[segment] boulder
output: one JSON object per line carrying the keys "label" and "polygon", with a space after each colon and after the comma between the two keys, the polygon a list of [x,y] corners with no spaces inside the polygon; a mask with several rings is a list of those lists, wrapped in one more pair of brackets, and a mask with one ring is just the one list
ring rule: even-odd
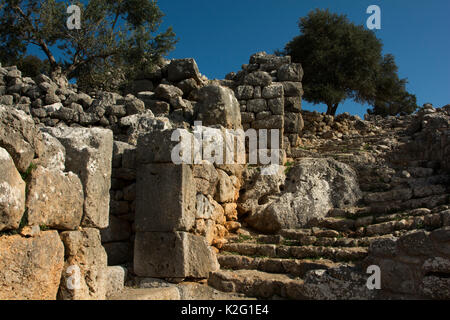
{"label": "boulder", "polygon": [[285,64],[281,66],[278,70],[277,77],[278,77],[278,81],[282,82],[285,81],[291,81],[298,82],[302,81],[303,75],[303,70],[301,64],[295,63],[291,63],[293,64]]}
{"label": "boulder", "polygon": [[19,225],[25,210],[25,183],[17,170],[11,157],[7,151],[0,147],[0,173],[1,171],[0,180],[0,231],[7,229],[17,229]]}
{"label": "boulder", "polygon": [[215,85],[210,85],[204,87],[199,90],[199,99],[197,105],[197,120],[202,121],[203,126],[221,125],[228,129],[238,129],[242,127],[241,122],[240,105],[231,89]]}
{"label": "boulder", "polygon": [[60,239],[57,231],[41,232],[37,237],[26,238],[19,235],[7,236],[0,236],[0,281],[1,285],[0,296],[0,300],[56,300],[64,263],[64,247]]}
{"label": "boulder", "polygon": [[42,150],[41,141],[42,137],[32,118],[21,111],[8,107],[0,106],[0,147],[6,149],[13,159],[16,166],[20,172],[24,172],[27,170],[35,156],[35,153]]}
{"label": "boulder", "polygon": [[[311,220],[324,218],[332,207],[339,208],[349,207],[355,204],[361,197],[361,192],[358,185],[355,171],[348,166],[333,159],[325,159],[303,158],[298,161],[295,166],[290,169],[285,181],[283,193],[275,200],[270,201],[266,198],[265,203],[269,202],[266,207],[258,210],[248,217],[246,221],[253,227],[258,230],[265,232],[275,232],[281,229],[292,228],[301,228],[307,226]],[[259,200],[260,204],[264,200]]]}
{"label": "boulder", "polygon": [[153,114],[150,110],[146,110],[146,112],[142,114],[137,114],[125,117],[120,120],[120,126],[127,128],[127,133],[126,137],[129,144],[136,145],[139,137],[140,136],[145,133],[146,134],[155,131],[161,131],[163,130],[172,129],[172,125],[169,119],[163,117],[155,118]]}
{"label": "boulder", "polygon": [[27,199],[26,204],[28,215],[28,225],[45,225],[51,228],[61,230],[76,230],[80,225],[83,213],[83,205],[84,201],[83,192],[83,188],[80,179],[73,172],[65,173],[56,169],[47,169],[39,165],[31,174],[27,187]]}
{"label": "boulder", "polygon": [[201,76],[197,65],[195,60],[191,58],[184,59],[178,59],[172,60],[167,69],[168,75],[168,80],[172,82],[178,82],[187,79],[192,78],[197,81],[201,81]]}
{"label": "boulder", "polygon": [[183,96],[183,91],[180,89],[172,85],[162,84],[160,84],[155,90],[155,95],[156,97],[165,101],[169,102],[172,100]]}
{"label": "boulder", "polygon": [[235,190],[232,181],[228,175],[223,171],[219,169],[220,170],[217,170],[218,175],[218,179],[217,190],[215,196],[215,200],[221,203],[233,202],[235,198]]}
{"label": "boulder", "polygon": [[87,227],[106,228],[108,226],[109,206],[109,193],[111,181],[111,170],[113,147],[113,135],[111,130],[96,128],[79,128],[60,127],[56,128],[45,128],[45,131],[56,137],[62,143],[66,150],[66,169],[73,172],[79,176],[83,185],[84,197],[84,213],[82,221],[82,226]]}
{"label": "boulder", "polygon": [[104,300],[106,295],[108,281],[107,280],[107,256],[105,250],[101,244],[99,229],[87,228],[79,231],[70,231],[62,232],[60,236],[64,244],[66,258],[61,279],[60,289],[58,293],[58,298],[64,300]]}

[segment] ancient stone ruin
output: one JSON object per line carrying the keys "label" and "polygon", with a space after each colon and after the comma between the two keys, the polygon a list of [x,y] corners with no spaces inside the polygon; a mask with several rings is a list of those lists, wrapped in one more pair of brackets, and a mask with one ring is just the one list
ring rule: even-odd
{"label": "ancient stone ruin", "polygon": [[[105,299],[243,299],[252,298],[285,299],[450,299],[450,106],[435,108],[428,104],[412,115],[395,117],[367,116],[365,120],[345,113],[336,117],[301,110],[303,68],[289,59],[257,52],[238,72],[228,74],[225,80],[209,80],[201,75],[194,59],[166,60],[150,74],[143,74],[131,87],[128,95],[105,92],[80,92],[75,85],[63,81],[56,83],[43,74],[33,79],[24,77],[16,67],[0,67],[0,299],[62,299],[66,300]],[[258,156],[271,151],[279,156],[275,165],[234,161],[238,158],[248,160],[252,157],[251,143],[244,138],[244,147],[238,150],[226,144],[222,155],[231,155],[232,163],[214,162],[215,156],[198,158],[184,150],[180,153],[187,162],[173,163],[173,149],[179,146],[201,145],[202,150],[217,150],[217,140],[211,139],[229,131],[237,136],[252,129],[261,137],[264,133],[280,132],[277,141],[260,141]],[[380,288],[369,288],[367,269],[377,266],[382,274]],[[181,131],[181,140],[172,138]],[[198,141],[197,128],[203,129]]]}

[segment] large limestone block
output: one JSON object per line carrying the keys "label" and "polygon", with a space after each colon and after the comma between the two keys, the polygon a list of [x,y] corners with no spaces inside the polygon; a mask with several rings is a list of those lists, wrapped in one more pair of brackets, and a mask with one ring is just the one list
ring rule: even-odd
{"label": "large limestone block", "polygon": [[42,137],[33,120],[33,119],[22,111],[9,107],[0,106],[0,146],[6,149],[13,159],[16,166],[20,172],[24,172],[27,170],[35,156],[36,151],[42,150]]}
{"label": "large limestone block", "polygon": [[139,276],[145,277],[166,278],[206,278],[210,272],[218,270],[219,266],[215,255],[212,250],[208,245],[204,237],[198,236],[185,232],[172,232],[168,233],[154,232],[138,232],[136,235],[134,261],[134,272]]}
{"label": "large limestone block", "polygon": [[44,167],[54,169],[58,169],[64,172],[65,168],[65,160],[66,152],[64,146],[60,143],[58,139],[57,139],[46,132],[42,133],[43,141],[42,139],[43,147],[43,152],[39,156],[39,161],[38,163]]}
{"label": "large limestone block", "polygon": [[195,60],[191,58],[187,58],[185,59],[178,59],[172,60],[168,67],[168,80],[172,82],[178,82],[187,79],[192,78],[200,82],[201,76],[197,64]]}
{"label": "large limestone block", "polygon": [[64,247],[56,231],[41,232],[38,237],[26,238],[17,235],[0,237],[0,300],[52,300],[56,299],[59,285],[64,264]]}
{"label": "large limestone block", "polygon": [[157,232],[180,231],[189,231],[195,222],[195,205],[196,187],[191,167],[187,165],[161,164],[156,164],[142,165],[138,170],[136,204],[136,225],[137,231],[144,232],[157,231]]}
{"label": "large limestone block", "polygon": [[290,169],[287,176],[282,194],[275,197],[260,197],[258,205],[253,208],[247,206],[247,210],[253,213],[246,220],[252,227],[264,232],[275,232],[284,228],[300,228],[305,226],[313,219],[320,219],[326,216],[331,208],[341,208],[353,206],[361,197],[361,192],[359,188],[355,171],[348,166],[333,159],[323,159],[303,158],[297,162],[295,166]]}
{"label": "large limestone block", "polygon": [[0,231],[6,229],[16,229],[18,228],[25,209],[25,183],[17,170],[11,157],[7,151],[0,147],[0,227]]}
{"label": "large limestone block", "polygon": [[84,197],[84,215],[82,221],[82,227],[106,228],[108,226],[109,206],[110,197],[109,192],[111,184],[111,175],[113,144],[113,134],[111,130],[96,128],[66,128],[46,128],[45,130],[57,138],[64,146],[66,150],[66,170],[71,171],[79,176],[83,185]]}
{"label": "large limestone block", "polygon": [[126,279],[127,273],[127,269],[121,266],[108,266],[107,269],[108,276],[107,277],[108,284],[107,287],[107,295],[108,297],[114,294],[121,292],[124,288],[124,284]]}
{"label": "large limestone block", "polygon": [[30,180],[28,184],[28,195],[26,203],[28,211],[28,219],[29,225],[45,225],[52,228],[62,230],[75,230],[80,225],[83,213],[83,205],[84,201],[82,184],[78,176],[71,172],[67,173],[54,169],[49,169],[39,166],[37,169],[32,171]]}
{"label": "large limestone block", "polygon": [[91,228],[87,228],[79,231],[67,231],[60,234],[62,240],[64,244],[66,258],[62,275],[60,289],[58,295],[58,299],[69,300],[104,300],[105,298],[108,286],[107,275],[107,254],[101,244],[100,234],[99,230]]}
{"label": "large limestone block", "polygon": [[170,130],[155,131],[145,134],[139,135],[137,146],[137,160],[139,164],[158,163],[193,163],[194,151],[194,136],[187,129],[168,129]]}
{"label": "large limestone block", "polygon": [[199,91],[199,99],[197,105],[197,118],[204,126],[221,125],[228,129],[237,129],[242,127],[241,122],[240,105],[231,89],[215,85],[211,85],[203,87]]}

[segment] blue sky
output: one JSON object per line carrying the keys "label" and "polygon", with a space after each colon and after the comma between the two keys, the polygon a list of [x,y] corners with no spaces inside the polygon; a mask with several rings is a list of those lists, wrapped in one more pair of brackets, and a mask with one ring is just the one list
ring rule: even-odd
{"label": "blue sky", "polygon": [[[382,29],[375,32],[384,44],[384,53],[391,53],[395,56],[400,76],[409,80],[408,90],[417,96],[419,105],[430,102],[439,107],[450,103],[450,43],[449,39],[450,23],[450,0],[442,0],[318,0],[158,0],[159,7],[166,15],[161,29],[173,26],[179,40],[174,51],[170,54],[168,58],[195,58],[202,73],[209,78],[223,79],[228,72],[240,70],[242,64],[248,63],[250,55],[259,51],[265,51],[269,53],[281,48],[295,36],[299,34],[298,19],[316,8],[328,8],[333,12],[346,15],[355,23],[365,25],[369,15],[365,13],[369,5],[380,5]],[[338,113],[347,112],[363,116],[369,106],[363,106],[348,100],[338,108]],[[314,105],[303,102],[303,108],[309,110],[327,111],[325,105]],[[31,53],[44,58],[46,57],[32,48]]]}
{"label": "blue sky", "polygon": [[[259,51],[271,53],[276,49],[282,48],[290,40],[299,33],[297,23],[299,18],[308,14],[310,10],[317,8],[328,8],[333,12],[347,15],[355,23],[365,25],[369,16],[366,12],[367,7],[374,4],[380,6],[382,29],[375,32],[384,44],[384,53],[392,53],[396,58],[400,76],[409,80],[408,90],[417,95],[419,105],[430,102],[439,107],[450,103],[450,43],[449,39],[450,25],[450,0],[430,0],[426,1],[412,0],[277,0],[231,0],[227,1],[207,0],[159,0],[159,6],[166,15],[162,28],[172,25],[179,39],[176,49],[168,57],[173,58],[192,57],[196,59],[201,72],[210,78],[223,79],[228,72],[240,70],[241,65],[248,62],[250,55]],[[345,111],[362,116],[368,108],[347,100],[339,109],[338,114]],[[323,111],[327,110],[324,105],[312,105],[304,102],[304,109]]]}

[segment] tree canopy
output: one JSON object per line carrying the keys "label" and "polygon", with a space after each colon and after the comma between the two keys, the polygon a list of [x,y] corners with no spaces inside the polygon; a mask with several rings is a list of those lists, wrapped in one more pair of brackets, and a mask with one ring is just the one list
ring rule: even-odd
{"label": "tree canopy", "polygon": [[[36,45],[46,56],[51,76],[63,75],[69,78],[75,77],[82,80],[84,87],[109,87],[111,78],[129,79],[137,73],[149,68],[164,55],[174,48],[176,41],[172,28],[157,33],[162,22],[163,14],[154,0],[114,0],[67,1],[45,0],[36,1],[16,0],[0,0],[0,57],[1,61],[18,60],[25,58],[29,44]],[[79,6],[81,10],[81,28],[69,30],[66,23],[68,18],[67,7],[72,4]]]}
{"label": "tree canopy", "polygon": [[[303,80],[304,92],[304,99],[314,104],[325,103],[327,107],[327,114],[335,115],[339,104],[349,98],[361,103],[367,103],[378,106],[373,112],[386,108],[394,108],[403,109],[401,103],[405,101],[412,102],[416,98],[405,91],[406,80],[399,80],[397,74],[397,68],[391,54],[383,58],[382,51],[382,44],[373,31],[365,29],[363,25],[355,25],[346,16],[332,13],[328,10],[316,9],[299,20],[300,34],[287,44],[281,54],[291,55],[293,61],[302,63],[305,74]],[[391,83],[383,77],[389,75]]]}

